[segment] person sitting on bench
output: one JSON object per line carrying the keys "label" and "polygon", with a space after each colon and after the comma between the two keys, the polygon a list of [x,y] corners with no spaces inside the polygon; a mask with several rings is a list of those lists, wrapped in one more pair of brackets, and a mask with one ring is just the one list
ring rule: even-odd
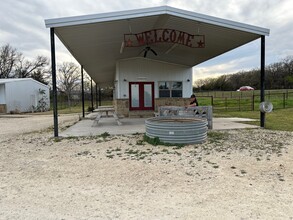
{"label": "person sitting on bench", "polygon": [[193,93],[190,98],[190,102],[188,106],[186,107],[194,107],[199,105],[195,95]]}

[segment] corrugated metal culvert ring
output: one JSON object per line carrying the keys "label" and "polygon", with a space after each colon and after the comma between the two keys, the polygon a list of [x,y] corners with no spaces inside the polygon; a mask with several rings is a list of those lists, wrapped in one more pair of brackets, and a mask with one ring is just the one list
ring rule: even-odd
{"label": "corrugated metal culvert ring", "polygon": [[184,144],[196,144],[205,142],[207,138],[207,119],[202,119],[191,117],[153,117],[155,118],[150,118],[145,121],[146,129],[146,135],[151,138],[158,137],[161,141],[165,143]]}

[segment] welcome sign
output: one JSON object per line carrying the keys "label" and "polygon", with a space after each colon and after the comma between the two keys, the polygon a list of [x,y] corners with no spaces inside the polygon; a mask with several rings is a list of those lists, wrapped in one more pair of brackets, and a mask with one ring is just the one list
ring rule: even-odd
{"label": "welcome sign", "polygon": [[204,48],[205,46],[205,36],[203,35],[193,35],[182,31],[171,29],[153,29],[151,30],[134,34],[124,34],[124,43],[125,47],[136,47],[153,44],[156,43],[167,43],[180,44],[188,47],[195,48]]}

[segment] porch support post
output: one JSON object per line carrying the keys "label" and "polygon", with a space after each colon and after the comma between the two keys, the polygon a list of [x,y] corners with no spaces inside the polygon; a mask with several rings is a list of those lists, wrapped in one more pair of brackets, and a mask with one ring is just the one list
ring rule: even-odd
{"label": "porch support post", "polygon": [[94,109],[94,103],[92,102],[94,102],[93,98],[94,100],[93,93],[93,81],[91,77],[91,101],[92,113]]}
{"label": "porch support post", "polygon": [[101,87],[99,85],[99,106],[101,106]]}
{"label": "porch support post", "polygon": [[57,95],[56,76],[56,66],[55,47],[55,43],[54,32],[54,28],[50,28],[50,33],[51,51],[51,64],[52,78],[53,96],[53,107],[54,125],[54,137],[58,137],[58,117],[57,106],[58,108],[57,101]]}
{"label": "porch support post", "polygon": [[95,87],[96,93],[96,101],[95,99],[96,103],[96,107],[98,107],[99,106],[98,101],[98,86],[97,83]]}
{"label": "porch support post", "polygon": [[[260,94],[260,101],[263,102],[265,101],[265,37],[263,34],[261,37],[261,74],[260,81],[261,79],[260,85],[261,89]],[[264,128],[265,126],[265,114],[266,113],[262,112],[260,114],[260,127]]]}
{"label": "porch support post", "polygon": [[83,65],[81,65],[81,88],[82,92],[81,90],[82,94],[82,116],[84,119],[85,115],[85,111],[84,107],[85,105],[84,101],[85,103],[84,96],[84,78],[83,69]]}

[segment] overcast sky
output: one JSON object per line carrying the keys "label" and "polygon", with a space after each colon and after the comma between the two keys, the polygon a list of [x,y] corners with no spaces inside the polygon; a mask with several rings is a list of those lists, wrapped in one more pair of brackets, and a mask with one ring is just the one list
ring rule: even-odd
{"label": "overcast sky", "polygon": [[[45,28],[44,19],[109,12],[159,6],[166,5],[208,15],[240,22],[262,27],[270,29],[270,36],[266,38],[266,65],[271,63],[280,61],[286,57],[293,54],[293,4],[292,0],[0,0],[0,47],[7,43],[16,48],[28,58],[32,58],[38,55],[44,55],[50,57],[49,30]],[[253,42],[206,62],[194,68],[196,73],[195,78],[208,77],[226,73],[230,73],[260,67],[260,39]],[[57,61],[75,61],[58,40],[56,39]]]}

